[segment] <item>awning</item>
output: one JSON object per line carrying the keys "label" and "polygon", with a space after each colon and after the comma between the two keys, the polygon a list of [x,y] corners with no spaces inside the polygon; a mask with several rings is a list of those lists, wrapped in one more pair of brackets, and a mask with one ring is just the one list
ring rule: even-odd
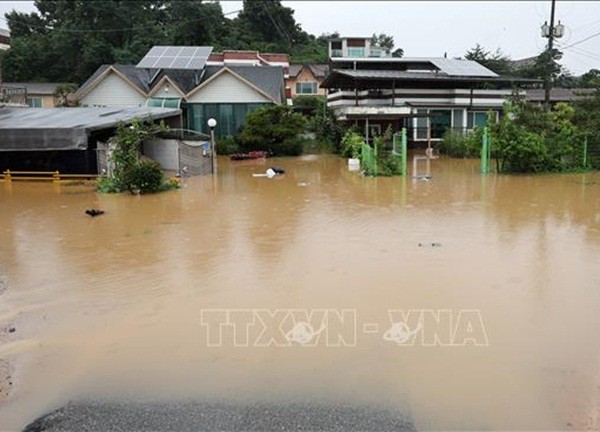
{"label": "awning", "polygon": [[181,109],[182,99],[180,98],[149,98],[146,103],[146,107],[172,108]]}
{"label": "awning", "polygon": [[179,116],[182,110],[167,108],[128,107],[123,108],[88,108],[0,108],[0,151],[34,151],[57,150],[87,150],[89,136],[92,132],[113,129],[122,123],[129,124],[135,119],[146,121],[157,120]]}

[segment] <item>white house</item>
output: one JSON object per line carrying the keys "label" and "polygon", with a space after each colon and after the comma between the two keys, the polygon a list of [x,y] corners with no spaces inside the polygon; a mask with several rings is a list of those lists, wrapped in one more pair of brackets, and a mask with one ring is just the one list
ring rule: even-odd
{"label": "white house", "polygon": [[155,69],[140,68],[133,65],[103,65],[77,90],[76,97],[82,107],[122,107],[141,106],[183,108],[186,128],[202,132],[208,132],[206,122],[208,118],[215,118],[218,125],[215,132],[219,135],[234,135],[244,123],[247,114],[266,104],[285,104],[284,68],[280,66],[260,65],[211,65],[207,63],[201,70]]}

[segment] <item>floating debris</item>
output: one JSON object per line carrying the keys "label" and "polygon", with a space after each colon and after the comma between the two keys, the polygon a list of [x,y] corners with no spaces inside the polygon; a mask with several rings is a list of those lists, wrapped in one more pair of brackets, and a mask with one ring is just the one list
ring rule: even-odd
{"label": "floating debris", "polygon": [[96,209],[89,209],[85,211],[86,214],[92,217],[95,217],[101,215],[105,213],[105,211]]}
{"label": "floating debris", "polygon": [[443,245],[440,243],[418,243],[418,247],[429,248],[433,248],[440,247]]}

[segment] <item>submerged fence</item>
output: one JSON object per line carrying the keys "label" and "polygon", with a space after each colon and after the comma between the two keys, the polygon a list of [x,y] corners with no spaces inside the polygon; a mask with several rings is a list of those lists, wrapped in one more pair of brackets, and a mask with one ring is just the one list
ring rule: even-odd
{"label": "submerged fence", "polygon": [[386,176],[393,175],[406,175],[407,155],[407,139],[406,128],[392,136],[391,149],[389,143],[379,142],[375,139],[372,146],[364,141],[361,146],[361,168],[365,174],[375,176],[382,175]]}

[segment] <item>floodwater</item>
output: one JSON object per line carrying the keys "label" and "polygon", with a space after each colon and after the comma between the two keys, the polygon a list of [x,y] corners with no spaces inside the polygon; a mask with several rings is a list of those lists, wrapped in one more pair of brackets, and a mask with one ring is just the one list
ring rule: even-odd
{"label": "floodwater", "polygon": [[[304,400],[393,407],[410,415],[416,427],[425,430],[579,430],[598,427],[600,386],[600,174],[481,177],[476,161],[434,160],[430,182],[398,178],[366,179],[347,171],[344,161],[332,155],[270,160],[288,172],[276,180],[251,176],[271,165],[220,161],[218,177],[185,179],[181,190],[148,196],[100,195],[87,186],[26,183],[0,184],[0,268],[11,288],[0,296],[0,326],[13,325],[17,331],[0,337],[0,356],[13,368],[11,395],[0,408],[0,430],[18,430],[37,417],[74,399],[173,401],[190,400],[240,401]],[[426,343],[406,320],[415,337],[403,343],[387,336],[398,310],[449,312],[452,320],[439,320],[432,339],[431,319],[420,329],[430,343]],[[283,343],[276,326],[288,332],[290,320],[265,325],[264,316],[281,317],[291,310],[333,319],[316,319],[314,344]],[[215,339],[213,314],[234,310],[263,317],[247,328],[238,319]],[[456,326],[462,310],[472,318],[447,339],[444,326]],[[102,217],[88,218],[83,210],[93,207],[107,211]]]}

